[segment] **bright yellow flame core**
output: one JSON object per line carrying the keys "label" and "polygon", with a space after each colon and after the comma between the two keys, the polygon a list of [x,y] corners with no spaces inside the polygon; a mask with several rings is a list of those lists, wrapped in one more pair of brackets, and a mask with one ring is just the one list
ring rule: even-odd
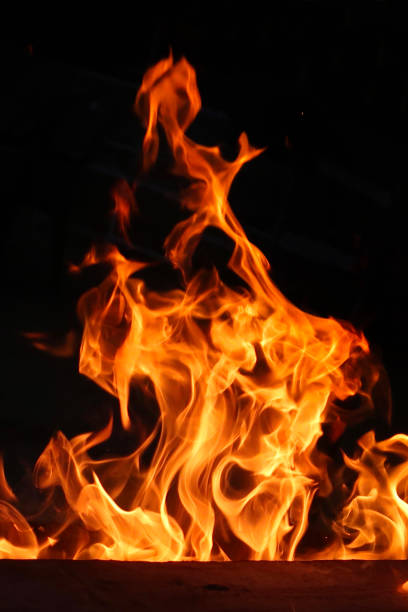
{"label": "bright yellow flame core", "polygon": [[[181,202],[191,213],[188,219],[177,224],[165,241],[166,256],[181,273],[185,289],[158,293],[150,290],[136,274],[147,264],[126,260],[114,246],[102,256],[90,252],[84,266],[103,260],[111,264],[111,272],[102,284],[81,297],[78,310],[84,325],[79,370],[119,399],[122,426],[132,429],[129,407],[129,387],[136,381],[154,395],[159,411],[158,422],[129,457],[94,461],[87,451],[111,435],[112,422],[101,433],[80,435],[69,441],[60,433],[53,438],[37,462],[35,473],[36,485],[46,492],[49,506],[59,494],[58,518],[37,530],[14,508],[15,497],[0,469],[0,557],[19,558],[62,557],[152,561],[254,559],[290,559],[405,558],[407,553],[408,437],[401,434],[378,444],[371,432],[362,437],[356,458],[345,457],[340,467],[317,444],[325,425],[335,438],[344,428],[346,418],[338,402],[358,393],[366,411],[372,409],[370,393],[379,375],[367,359],[369,348],[364,336],[332,319],[318,318],[301,311],[286,300],[269,278],[269,264],[261,252],[249,241],[226,200],[232,181],[243,164],[258,155],[243,133],[239,140],[240,150],[234,162],[224,160],[218,147],[203,147],[184,134],[201,107],[193,68],[183,59],[175,64],[171,56],[147,71],[134,106],[146,126],[143,148],[143,172],[148,172],[158,157],[160,124],[174,158],[174,173],[191,179]],[[216,270],[193,271],[192,256],[204,229],[211,225],[223,231],[235,244],[229,266],[247,289],[233,289],[222,282]],[[321,524],[322,541],[315,547],[298,546],[311,523],[310,509],[314,499],[327,499],[338,491],[337,513]],[[115,206],[124,234],[129,217],[122,185]],[[143,461],[149,447],[152,457]],[[389,454],[400,458],[391,464]]]}

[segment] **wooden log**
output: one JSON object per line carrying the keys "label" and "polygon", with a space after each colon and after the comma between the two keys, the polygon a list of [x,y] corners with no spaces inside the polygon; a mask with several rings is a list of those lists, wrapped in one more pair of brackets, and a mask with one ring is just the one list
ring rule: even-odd
{"label": "wooden log", "polygon": [[200,612],[205,610],[255,612],[262,611],[299,612],[408,611],[408,594],[400,588],[408,578],[408,561],[259,562],[201,563],[194,562],[156,563],[52,560],[26,561],[2,560],[0,564],[0,610],[29,612],[35,610],[59,612],[120,611],[189,611]]}

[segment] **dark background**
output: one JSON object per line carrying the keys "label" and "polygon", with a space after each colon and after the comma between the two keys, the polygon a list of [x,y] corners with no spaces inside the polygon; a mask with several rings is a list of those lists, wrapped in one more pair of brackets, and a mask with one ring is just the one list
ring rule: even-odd
{"label": "dark background", "polygon": [[[406,168],[408,101],[407,25],[403,2],[302,2],[273,3],[270,17],[254,4],[241,9],[232,4],[226,16],[200,2],[187,11],[155,8],[112,16],[112,25],[101,27],[97,19],[85,26],[79,15],[65,32],[63,14],[49,28],[15,22],[2,39],[1,179],[2,225],[2,365],[0,441],[12,478],[16,463],[30,465],[54,431],[61,428],[68,436],[102,425],[115,402],[91,382],[77,374],[77,358],[59,359],[35,350],[21,332],[48,331],[56,340],[73,327],[80,329],[74,309],[79,295],[97,281],[97,273],[74,278],[67,274],[68,262],[78,262],[92,243],[110,241],[122,246],[112,219],[111,188],[120,177],[132,178],[139,164],[142,130],[131,108],[145,69],[172,51],[176,58],[184,54],[196,69],[204,108],[190,134],[205,144],[221,144],[227,155],[233,155],[239,132],[246,131],[252,144],[266,148],[266,152],[242,170],[231,191],[231,204],[251,239],[264,251],[272,265],[272,277],[284,294],[304,310],[348,320],[365,333],[389,374],[393,400],[393,431],[408,431],[405,385],[407,332],[404,294],[407,264],[405,210],[408,187]],[[174,219],[174,201],[168,185],[152,179],[140,189],[141,215],[136,219],[134,256],[161,260],[161,241]],[[223,250],[222,240],[217,248],[209,236],[208,250]]]}

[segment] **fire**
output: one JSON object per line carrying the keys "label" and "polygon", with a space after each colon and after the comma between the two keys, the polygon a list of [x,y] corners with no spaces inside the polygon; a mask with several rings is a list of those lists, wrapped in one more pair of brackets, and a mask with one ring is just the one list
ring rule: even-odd
{"label": "fire", "polygon": [[[25,519],[18,509],[18,503],[0,468],[0,557],[19,558],[51,557],[156,561],[249,559],[254,560],[405,558],[407,554],[408,490],[408,437],[402,434],[378,443],[372,431],[363,436],[354,455],[332,458],[327,446],[334,445],[352,419],[362,419],[373,410],[372,394],[379,377],[364,336],[346,324],[304,313],[288,301],[270,280],[268,260],[248,239],[228,204],[230,186],[242,166],[262,152],[251,147],[245,134],[239,138],[239,153],[234,161],[224,160],[218,147],[205,147],[194,142],[185,134],[201,106],[194,70],[184,58],[175,63],[171,55],[146,72],[134,106],[145,127],[142,173],[150,173],[164,140],[173,155],[173,174],[187,179],[180,201],[188,216],[176,225],[164,243],[166,257],[180,274],[180,288],[159,292],[150,289],[139,273],[149,264],[126,259],[115,246],[89,253],[82,266],[105,262],[111,270],[102,283],[81,297],[77,310],[84,325],[79,370],[118,399],[122,426],[135,436],[135,451],[128,456],[94,459],[90,451],[112,436],[112,418],[103,431],[83,434],[69,440],[60,432],[53,437],[36,463],[34,482],[43,495],[44,505],[36,515]],[[228,266],[240,281],[240,288],[228,286],[215,268],[196,270],[192,258],[205,229],[211,226],[223,232],[235,245]],[[131,190],[121,183],[115,197],[115,210],[125,239],[135,203]],[[129,398],[132,386],[138,385],[157,407],[157,419],[152,426],[145,425]],[[346,408],[351,397],[356,401],[357,409]]]}

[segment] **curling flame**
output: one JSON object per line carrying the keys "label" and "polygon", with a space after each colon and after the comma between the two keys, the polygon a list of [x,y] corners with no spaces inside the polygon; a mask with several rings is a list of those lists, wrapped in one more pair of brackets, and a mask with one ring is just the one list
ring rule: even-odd
{"label": "curling flame", "polygon": [[[408,437],[400,435],[378,444],[372,432],[364,435],[353,458],[331,459],[320,440],[336,444],[351,417],[344,404],[348,397],[359,398],[360,408],[352,416],[362,418],[373,408],[371,394],[379,374],[370,361],[367,340],[349,326],[304,313],[287,301],[271,281],[267,259],[248,239],[227,202],[230,186],[241,166],[261,153],[249,145],[245,133],[239,138],[239,153],[234,161],[224,160],[218,147],[205,147],[194,142],[185,134],[201,106],[194,69],[183,59],[175,63],[171,56],[147,71],[134,105],[144,124],[143,173],[154,167],[163,135],[174,159],[173,173],[189,180],[182,194],[182,205],[191,215],[176,225],[164,243],[167,258],[181,274],[183,287],[161,293],[151,290],[137,274],[146,264],[128,260],[113,246],[99,257],[94,250],[85,265],[103,261],[112,269],[104,282],[81,297],[78,310],[84,326],[79,370],[119,399],[122,427],[135,433],[135,451],[127,457],[93,460],[88,451],[110,437],[112,422],[100,434],[84,434],[69,441],[60,433],[53,438],[37,462],[35,473],[37,487],[45,492],[48,511],[59,498],[57,517],[42,531],[33,529],[8,502],[3,502],[0,555],[12,557],[60,556],[82,558],[161,561],[193,559],[197,560],[327,558],[404,558],[407,552],[408,488]],[[226,234],[235,246],[228,266],[241,281],[241,289],[228,287],[215,268],[195,271],[193,255],[205,229],[212,225]],[[137,383],[154,400],[158,410],[156,424],[145,430],[136,427],[136,412],[130,401],[130,388]],[[115,201],[123,232],[127,229],[132,201],[121,189]],[[313,543],[308,535],[312,530],[327,534],[323,542]],[[9,502],[14,500],[0,473],[0,485]]]}

